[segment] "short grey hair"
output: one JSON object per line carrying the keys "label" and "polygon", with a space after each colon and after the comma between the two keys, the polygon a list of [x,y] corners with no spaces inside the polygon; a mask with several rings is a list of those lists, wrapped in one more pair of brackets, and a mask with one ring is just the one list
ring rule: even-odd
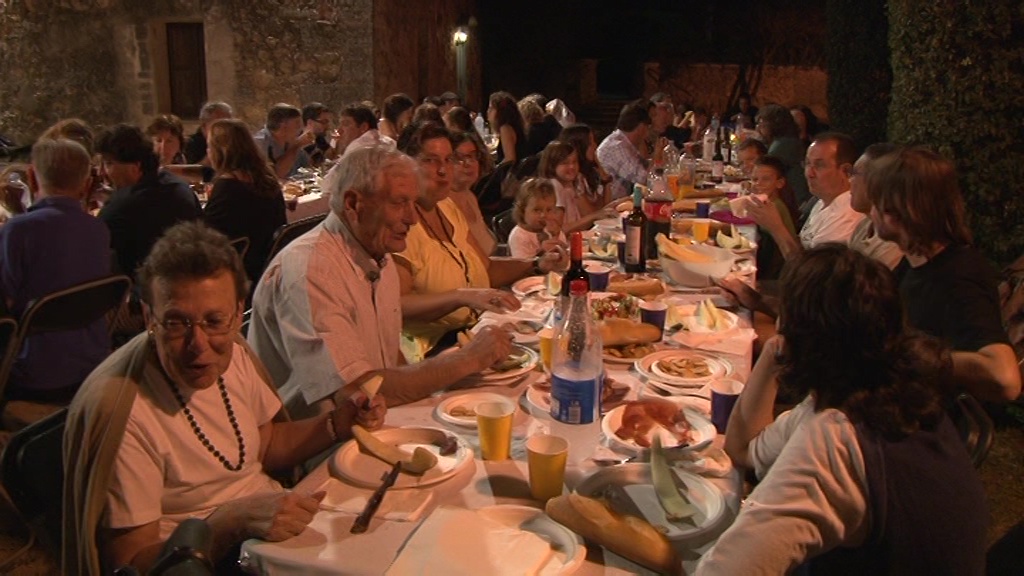
{"label": "short grey hair", "polygon": [[221,101],[213,101],[204,103],[199,112],[199,119],[201,123],[205,124],[212,118],[215,113],[226,113],[229,117],[233,117],[233,110],[231,106],[225,102]]}
{"label": "short grey hair", "polygon": [[379,191],[384,174],[393,167],[402,166],[407,168],[420,179],[420,174],[417,163],[412,158],[388,144],[379,144],[373,146],[356,148],[348,151],[330,171],[324,180],[322,190],[329,195],[330,210],[340,217],[344,208],[343,201],[344,191],[353,190],[371,198]]}
{"label": "short grey hair", "polygon": [[32,146],[31,157],[31,162],[41,187],[49,191],[79,191],[84,185],[91,172],[91,161],[90,156],[84,146],[77,142],[66,138],[41,138]]}

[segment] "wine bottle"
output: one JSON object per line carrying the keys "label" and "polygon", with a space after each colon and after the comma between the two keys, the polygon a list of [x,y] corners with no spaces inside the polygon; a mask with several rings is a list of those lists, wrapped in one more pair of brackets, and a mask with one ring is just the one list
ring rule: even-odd
{"label": "wine bottle", "polygon": [[561,289],[561,295],[566,299],[570,294],[570,288],[573,281],[582,281],[589,292],[589,276],[583,266],[583,248],[582,233],[578,231],[570,233],[570,267],[563,277]]}
{"label": "wine bottle", "polygon": [[712,180],[716,183],[722,183],[724,178],[724,158],[722,154],[722,139],[720,133],[719,134],[715,141],[715,150],[712,159]]}
{"label": "wine bottle", "polygon": [[624,231],[625,235],[625,253],[623,257],[624,270],[628,273],[645,273],[647,252],[646,247],[647,219],[644,213],[642,203],[642,187],[634,184],[633,199],[633,210],[627,217]]}

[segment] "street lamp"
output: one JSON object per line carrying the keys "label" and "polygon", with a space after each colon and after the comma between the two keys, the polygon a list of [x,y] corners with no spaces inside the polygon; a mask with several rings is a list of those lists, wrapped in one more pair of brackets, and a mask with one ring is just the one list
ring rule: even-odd
{"label": "street lamp", "polygon": [[468,81],[467,74],[467,44],[469,37],[468,27],[464,26],[457,26],[453,34],[452,39],[456,54],[457,90],[459,97],[462,102],[466,102]]}
{"label": "street lamp", "polygon": [[466,28],[462,26],[458,26],[455,30],[453,34],[453,44],[456,46],[464,46],[468,42],[469,34]]}

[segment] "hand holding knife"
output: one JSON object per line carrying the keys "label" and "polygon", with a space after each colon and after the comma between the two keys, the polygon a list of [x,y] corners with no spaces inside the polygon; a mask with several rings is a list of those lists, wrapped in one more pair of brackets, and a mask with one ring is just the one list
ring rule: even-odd
{"label": "hand holding knife", "polygon": [[381,484],[373,493],[367,503],[365,508],[355,520],[350,530],[350,533],[359,534],[366,532],[370,521],[377,511],[384,497],[386,492],[395,482],[401,470],[402,464],[400,460],[394,464],[390,472],[386,473]]}

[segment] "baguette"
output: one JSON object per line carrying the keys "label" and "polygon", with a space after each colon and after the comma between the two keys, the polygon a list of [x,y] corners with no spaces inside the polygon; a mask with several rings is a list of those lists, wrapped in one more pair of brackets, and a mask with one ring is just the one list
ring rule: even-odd
{"label": "baguette", "polygon": [[545,512],[553,519],[586,539],[596,543],[623,557],[661,573],[674,575],[682,573],[682,563],[676,552],[664,535],[645,520],[631,516],[616,514],[601,501],[572,493],[567,495],[553,498],[546,503]]}
{"label": "baguette", "polygon": [[602,345],[606,347],[619,346],[631,344],[644,344],[656,342],[661,339],[661,331],[653,325],[622,318],[607,318],[601,324]]}
{"label": "baguette", "polygon": [[648,277],[631,277],[627,275],[612,275],[607,286],[607,291],[611,292],[627,294],[639,297],[653,296],[664,293],[664,285],[660,279]]}

